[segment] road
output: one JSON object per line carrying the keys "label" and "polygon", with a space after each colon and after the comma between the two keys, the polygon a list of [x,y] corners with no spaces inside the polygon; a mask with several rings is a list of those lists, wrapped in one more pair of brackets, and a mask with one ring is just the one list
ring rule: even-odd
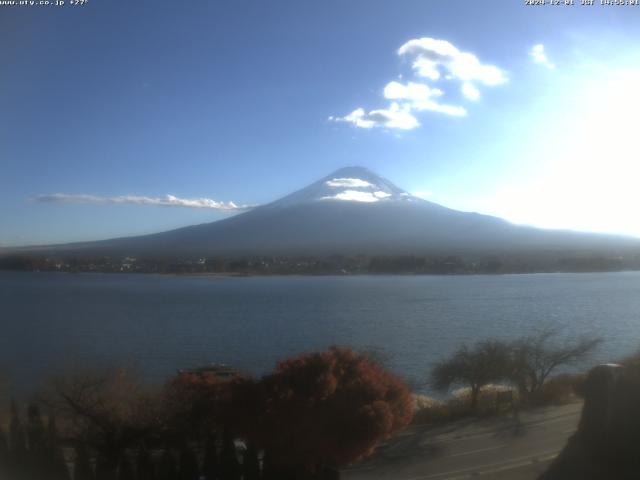
{"label": "road", "polygon": [[412,427],[379,447],[374,456],[361,463],[342,471],[342,479],[347,480],[448,480],[480,477],[484,479],[504,480],[531,480],[537,478],[564,446],[568,438],[576,429],[582,404],[575,403],[565,406],[544,408],[520,413],[517,418],[513,414],[491,418],[462,420],[441,427]]}

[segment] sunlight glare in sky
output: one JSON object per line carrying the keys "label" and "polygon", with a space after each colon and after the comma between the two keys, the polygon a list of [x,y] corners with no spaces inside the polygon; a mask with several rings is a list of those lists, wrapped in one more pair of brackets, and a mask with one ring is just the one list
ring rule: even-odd
{"label": "sunlight glare in sky", "polygon": [[636,212],[640,201],[639,179],[640,175],[638,140],[638,114],[640,107],[640,69],[618,69],[586,78],[583,86],[577,88],[574,105],[579,105],[574,112],[568,112],[563,120],[541,125],[543,129],[549,127],[556,133],[547,138],[548,143],[544,145],[544,137],[540,138],[540,155],[546,155],[547,166],[540,168],[540,173],[521,185],[503,188],[481,201],[480,211],[500,216],[516,223],[524,223],[549,228],[565,228],[577,230],[619,233],[640,236],[640,215]]}

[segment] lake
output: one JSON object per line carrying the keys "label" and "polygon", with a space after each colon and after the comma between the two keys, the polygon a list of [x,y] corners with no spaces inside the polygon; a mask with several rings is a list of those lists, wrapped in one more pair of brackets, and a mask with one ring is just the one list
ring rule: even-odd
{"label": "lake", "polygon": [[564,335],[597,334],[606,339],[592,361],[610,361],[635,351],[640,345],[640,272],[577,274],[544,274],[489,276],[427,276],[251,277],[247,278],[113,274],[0,273],[0,374],[9,379],[13,391],[27,392],[51,374],[79,365],[132,364],[150,380],[161,381],[178,369],[218,361],[255,374],[269,371],[277,360],[296,353],[338,344],[383,351],[391,368],[417,384],[425,378],[431,365],[463,343],[486,338],[512,338],[544,325],[560,326]]}

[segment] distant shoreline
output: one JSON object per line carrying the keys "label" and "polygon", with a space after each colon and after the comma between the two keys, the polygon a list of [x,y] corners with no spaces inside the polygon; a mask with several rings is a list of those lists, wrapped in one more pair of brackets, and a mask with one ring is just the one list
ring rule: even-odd
{"label": "distant shoreline", "polygon": [[613,272],[640,270],[640,252],[548,251],[526,252],[484,252],[377,255],[354,254],[270,256],[204,257],[104,256],[89,256],[35,255],[19,254],[0,256],[0,270],[19,271],[49,271],[73,273],[81,272],[192,275],[219,277],[271,276],[290,275],[317,276],[380,275],[495,275],[505,274]]}
{"label": "distant shoreline", "polygon": [[469,277],[473,276],[488,277],[494,277],[514,275],[533,275],[578,274],[635,273],[640,273],[640,269],[604,270],[582,271],[543,271],[521,272],[479,273],[448,273],[444,274],[404,272],[398,273],[373,273],[369,272],[345,274],[333,273],[314,274],[296,273],[271,273],[267,274],[259,273],[218,273],[214,272],[194,273],[150,272],[121,272],[99,271],[52,271],[30,270],[16,270],[0,269],[0,273],[26,273],[49,274],[78,275],[111,275],[116,276],[120,275],[141,276],[180,277],[205,278],[240,278],[295,277],[338,277],[342,278],[349,277]]}

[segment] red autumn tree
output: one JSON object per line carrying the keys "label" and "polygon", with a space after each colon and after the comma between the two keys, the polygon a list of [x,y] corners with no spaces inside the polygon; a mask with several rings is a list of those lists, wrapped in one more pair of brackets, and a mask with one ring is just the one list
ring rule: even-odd
{"label": "red autumn tree", "polygon": [[207,438],[213,432],[220,429],[224,415],[222,408],[229,403],[230,382],[236,381],[222,379],[213,374],[180,373],[166,384],[162,393],[161,401],[165,436],[174,441],[181,441],[191,438]]}
{"label": "red autumn tree", "polygon": [[413,407],[410,392],[401,380],[386,371],[366,355],[344,348],[333,347],[327,351],[305,354],[278,363],[273,373],[265,377],[259,382],[238,382],[237,387],[243,398],[251,391],[251,400],[243,404],[252,411],[245,414],[242,429],[246,429],[246,436],[263,447],[274,464],[296,472],[315,472],[326,466],[336,467],[347,464],[369,455],[379,441],[404,428],[412,419]]}

